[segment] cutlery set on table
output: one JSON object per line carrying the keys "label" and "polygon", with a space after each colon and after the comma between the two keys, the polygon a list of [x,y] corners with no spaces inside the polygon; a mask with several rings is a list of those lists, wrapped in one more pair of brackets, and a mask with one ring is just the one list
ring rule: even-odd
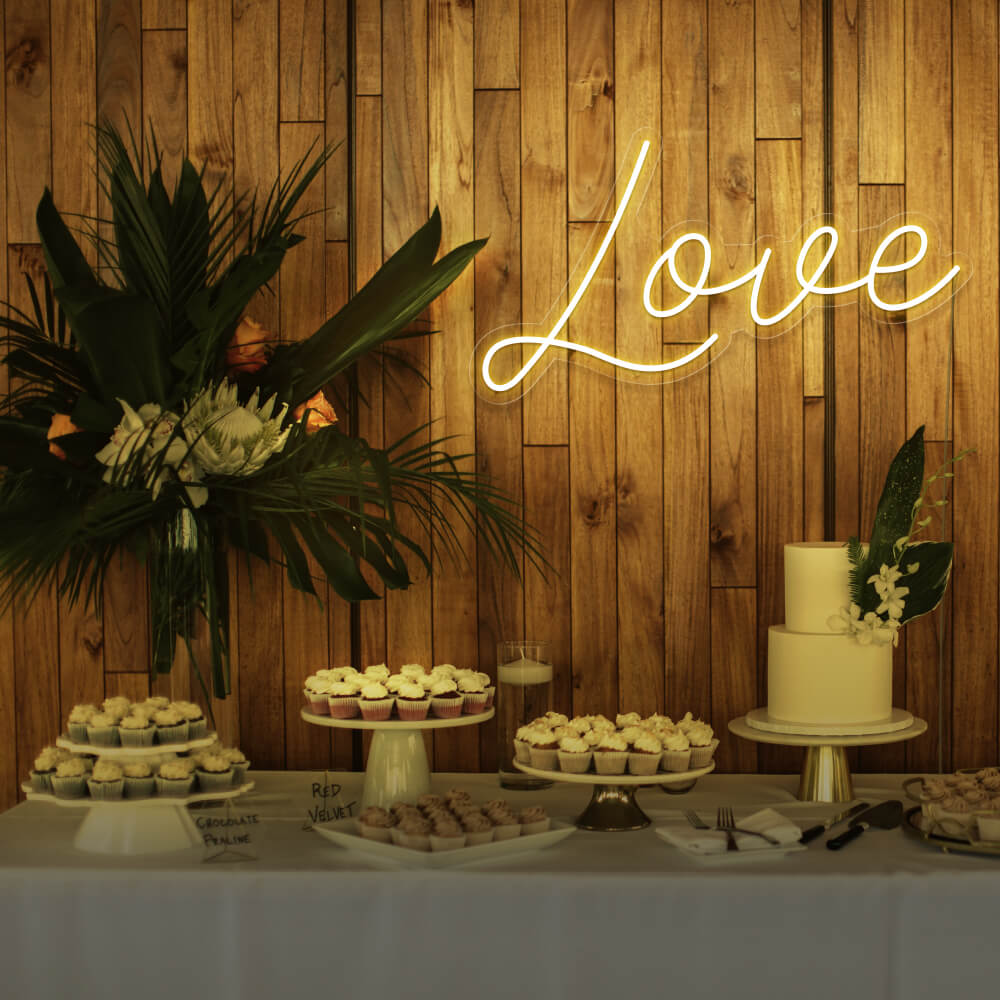
{"label": "cutlery set on table", "polygon": [[903,814],[902,801],[891,800],[873,806],[866,802],[860,802],[820,823],[804,830],[771,808],[760,810],[737,821],[732,807],[719,807],[713,826],[691,809],[683,812],[689,828],[678,825],[656,827],[656,834],[695,859],[710,861],[736,860],[736,856],[759,859],[805,850],[807,844],[842,823],[850,821],[847,829],[826,840],[826,847],[838,851],[870,829],[894,829],[900,825]]}

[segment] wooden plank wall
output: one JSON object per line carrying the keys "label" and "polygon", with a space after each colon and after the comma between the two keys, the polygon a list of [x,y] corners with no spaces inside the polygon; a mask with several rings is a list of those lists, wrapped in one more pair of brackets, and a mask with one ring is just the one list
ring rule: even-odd
{"label": "wooden plank wall", "polygon": [[[32,212],[46,182],[64,211],[101,212],[87,124],[99,115],[154,123],[170,170],[184,148],[214,176],[234,174],[239,189],[267,183],[316,142],[344,139],[353,109],[355,203],[349,219],[346,145],[309,195],[308,241],[289,256],[275,297],[254,304],[258,317],[290,339],[303,336],[349,295],[350,221],[359,284],[439,205],[444,221],[443,247],[489,235],[487,248],[426,319],[440,334],[411,348],[430,385],[363,365],[360,434],[385,442],[428,420],[518,498],[547,540],[555,574],[526,569],[524,586],[494,567],[471,535],[464,538],[470,558],[362,610],[362,662],[456,662],[493,670],[496,640],[528,633],[557,642],[557,707],[576,712],[695,711],[717,727],[764,700],[767,626],[783,620],[782,543],[822,537],[827,514],[839,539],[868,528],[887,462],[906,434],[925,423],[930,467],[965,445],[980,449],[958,469],[946,523],[958,546],[950,598],[941,613],[908,627],[896,656],[895,699],[929,721],[931,734],[904,747],[858,753],[855,764],[867,770],[935,769],[940,729],[946,769],[998,760],[998,253],[998,6],[995,0],[829,0],[832,50],[830,164],[840,283],[866,270],[872,249],[900,215],[932,223],[938,253],[964,252],[969,282],[930,314],[889,319],[855,303],[836,308],[832,354],[825,351],[821,310],[799,309],[799,323],[778,336],[746,334],[746,299],[730,295],[657,322],[641,309],[642,283],[666,233],[683,225],[712,235],[716,284],[748,270],[766,245],[775,250],[760,306],[774,311],[792,294],[797,240],[816,225],[824,206],[824,0],[353,0],[354,39],[347,38],[350,0],[4,0],[4,53],[0,292],[22,302],[20,271],[39,267]],[[105,622],[45,598],[0,620],[0,807],[15,800],[17,781],[72,703],[120,690],[142,694],[148,629],[140,572],[126,564],[110,579]],[[349,766],[351,740],[310,731],[298,719],[298,689],[306,672],[349,658],[347,607],[333,599],[324,612],[289,589],[277,571],[247,572],[233,560],[234,696],[217,708],[223,729],[261,767]],[[671,384],[637,384],[558,357],[523,398],[499,402],[475,384],[473,360],[502,326],[550,327],[612,219],[616,178],[630,168],[641,138],[655,137],[655,160],[609,254],[569,324],[568,337],[635,360],[673,359],[716,329],[727,343],[708,368]],[[438,769],[494,769],[493,727],[437,734],[432,752]],[[718,757],[723,770],[795,770],[798,755],[724,738]],[[184,663],[158,689],[199,696]],[[836,473],[827,512],[823,441],[832,442]]]}

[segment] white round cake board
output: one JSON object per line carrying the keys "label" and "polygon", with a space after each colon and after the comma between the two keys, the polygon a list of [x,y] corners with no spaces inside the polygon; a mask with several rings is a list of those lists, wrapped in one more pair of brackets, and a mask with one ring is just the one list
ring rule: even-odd
{"label": "white round cake board", "polygon": [[753,709],[746,714],[746,722],[751,728],[766,732],[794,735],[811,736],[855,736],[878,735],[896,732],[906,729],[913,723],[913,715],[904,709],[894,708],[888,718],[865,723],[847,724],[826,723],[820,724],[808,724],[772,718],[768,713],[767,707]]}

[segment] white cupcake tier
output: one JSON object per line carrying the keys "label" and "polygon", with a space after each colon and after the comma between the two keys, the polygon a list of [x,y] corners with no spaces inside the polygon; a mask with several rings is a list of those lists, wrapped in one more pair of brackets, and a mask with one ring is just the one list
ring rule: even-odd
{"label": "white cupcake tier", "polygon": [[715,769],[714,759],[706,766],[679,772],[657,772],[651,775],[607,775],[592,773],[577,774],[533,767],[514,760],[514,766],[523,773],[557,782],[590,785],[593,789],[591,800],[575,822],[578,828],[606,832],[618,832],[638,830],[650,825],[651,821],[635,801],[635,794],[639,787],[661,785],[666,790],[674,784],[686,786],[676,791],[688,791],[699,778]]}
{"label": "white cupcake tier", "polygon": [[147,759],[161,754],[166,760],[180,753],[209,746],[216,740],[216,733],[212,732],[198,739],[166,744],[155,743],[149,747],[107,746],[100,746],[88,743],[77,743],[67,735],[62,735],[56,739],[56,746],[80,754],[118,760],[140,758]]}
{"label": "white cupcake tier", "polygon": [[68,799],[34,791],[26,784],[21,786],[29,800],[46,802],[64,808],[87,808],[88,812],[76,833],[73,844],[78,850],[94,853],[128,855],[170,852],[203,845],[203,840],[186,807],[192,803],[236,798],[254,789],[255,783],[251,781],[237,787],[215,791],[193,793],[183,797],[153,796],[148,798],[96,801],[90,798]]}
{"label": "white cupcake tier", "polygon": [[412,722],[396,719],[379,722],[370,722],[361,718],[337,719],[312,713],[303,707],[300,713],[304,721],[311,724],[333,728],[364,730],[373,730],[373,736],[369,750],[361,801],[361,809],[374,805],[387,808],[397,801],[412,801],[431,790],[430,771],[423,735],[423,731],[477,725],[495,716],[494,708],[472,715],[462,715],[451,719],[429,718],[425,720]]}

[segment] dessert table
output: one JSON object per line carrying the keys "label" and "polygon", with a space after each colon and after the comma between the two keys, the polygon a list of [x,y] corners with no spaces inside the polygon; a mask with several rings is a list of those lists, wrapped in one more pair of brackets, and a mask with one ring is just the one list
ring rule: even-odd
{"label": "dessert table", "polygon": [[[689,808],[712,820],[719,804],[732,805],[738,817],[768,805],[806,828],[841,807],[796,800],[796,776],[707,775],[683,797],[642,788],[640,800],[654,827],[632,832],[575,832],[552,847],[467,866],[433,870],[401,869],[331,844],[306,827],[345,814],[360,802],[363,774],[251,771],[257,790],[227,807],[191,810],[205,845],[169,854],[132,857],[85,854],[72,849],[78,813],[41,802],[24,802],[0,816],[0,995],[27,999],[74,996],[173,998],[183,994],[237,1000],[343,993],[376,997],[603,998],[620,994],[699,997],[907,998],[994,995],[1000,979],[1000,951],[992,943],[1000,884],[1000,858],[941,853],[900,831],[870,831],[840,852],[828,851],[822,838],[795,854],[706,866],[658,838],[654,828]],[[431,779],[435,791],[466,787],[477,801],[501,796],[520,806],[541,803],[554,818],[570,820],[585,804],[590,790],[565,783],[540,792],[501,791],[494,775],[437,775]],[[855,793],[871,801],[902,797],[903,775],[856,775]]]}

